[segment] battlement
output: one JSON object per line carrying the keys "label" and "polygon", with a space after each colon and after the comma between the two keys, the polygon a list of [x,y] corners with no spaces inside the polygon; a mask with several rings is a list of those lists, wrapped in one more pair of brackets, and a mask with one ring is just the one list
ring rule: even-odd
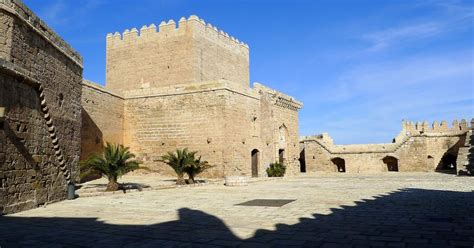
{"label": "battlement", "polygon": [[462,121],[454,120],[450,128],[445,120],[440,122],[435,121],[430,125],[427,121],[419,122],[421,121],[416,122],[403,120],[402,123],[402,130],[406,132],[434,133],[452,132],[467,131],[470,129],[474,128],[474,117],[471,121],[470,126],[465,119],[460,120]]}
{"label": "battlement", "polygon": [[116,32],[107,34],[107,41],[108,45],[115,46],[126,45],[127,42],[134,42],[143,39],[153,40],[154,39],[161,39],[176,36],[184,35],[187,33],[193,33],[193,35],[201,34],[221,43],[222,45],[243,48],[247,50],[249,49],[248,45],[234,37],[212,25],[213,24],[207,23],[195,15],[191,15],[189,18],[181,17],[178,23],[173,20],[169,20],[168,22],[162,21],[157,28],[156,24],[144,25],[139,29],[135,28],[127,29],[122,33]]}

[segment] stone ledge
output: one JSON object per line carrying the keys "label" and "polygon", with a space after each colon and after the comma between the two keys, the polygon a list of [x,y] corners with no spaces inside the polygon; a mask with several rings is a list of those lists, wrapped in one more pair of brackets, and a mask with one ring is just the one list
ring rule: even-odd
{"label": "stone ledge", "polygon": [[252,92],[242,87],[240,87],[235,83],[225,80],[218,80],[216,81],[208,81],[196,83],[179,84],[171,86],[162,87],[146,88],[134,90],[128,90],[123,93],[125,100],[134,99],[154,97],[160,97],[192,94],[224,90],[245,96],[258,100],[259,96]]}
{"label": "stone ledge", "polygon": [[19,66],[2,58],[0,58],[0,71],[4,72],[4,73],[9,75],[20,79],[24,82],[36,89],[42,84],[34,78],[35,76],[34,74]]}
{"label": "stone ledge", "polygon": [[225,186],[247,186],[248,184],[248,178],[243,176],[228,176],[226,177],[225,178]]}
{"label": "stone ledge", "polygon": [[84,87],[88,87],[93,89],[110,95],[121,99],[124,100],[125,98],[121,95],[110,90],[104,87],[103,86],[89,80],[83,80],[82,82],[82,86]]}

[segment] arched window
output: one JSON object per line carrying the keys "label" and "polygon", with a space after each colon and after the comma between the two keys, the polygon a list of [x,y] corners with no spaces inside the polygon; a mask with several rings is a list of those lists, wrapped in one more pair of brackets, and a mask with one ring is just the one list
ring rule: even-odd
{"label": "arched window", "polygon": [[283,144],[286,143],[288,134],[288,132],[287,128],[284,124],[279,127],[279,142]]}

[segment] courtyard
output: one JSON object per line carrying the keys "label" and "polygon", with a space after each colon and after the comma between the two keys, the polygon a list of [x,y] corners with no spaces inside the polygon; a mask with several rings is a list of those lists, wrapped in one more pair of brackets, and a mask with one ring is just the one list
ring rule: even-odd
{"label": "courtyard", "polygon": [[[474,247],[474,178],[438,173],[380,173],[376,174],[315,174],[271,180],[257,180],[244,187],[228,187],[216,182],[199,187],[182,187],[88,197],[81,197],[74,200],[59,202],[28,211],[0,217],[0,247],[189,247],[286,247],[290,246],[329,247],[366,247],[370,246],[387,247]],[[284,201],[257,201],[257,206],[237,205],[257,199],[288,200]]]}

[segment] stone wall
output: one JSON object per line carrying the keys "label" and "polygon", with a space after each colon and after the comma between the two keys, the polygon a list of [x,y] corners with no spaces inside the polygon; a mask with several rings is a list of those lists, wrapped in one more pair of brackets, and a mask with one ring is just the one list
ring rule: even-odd
{"label": "stone wall", "polygon": [[[124,143],[132,149],[145,164],[157,170],[161,173],[169,175],[173,173],[171,169],[159,163],[160,156],[169,151],[174,151],[178,148],[186,148],[196,151],[212,164],[223,164],[223,154],[221,148],[225,144],[223,114],[225,106],[225,100],[222,96],[222,89],[220,90],[212,84],[189,85],[188,88],[174,93],[171,89],[156,89],[160,94],[146,93],[142,92],[138,94],[130,93],[126,94],[125,108]],[[213,175],[222,176],[221,169],[216,167],[209,172]],[[195,87],[205,88],[200,90],[194,90]]]}
{"label": "stone wall", "polygon": [[181,18],[178,28],[172,19],[168,23],[162,22],[158,28],[154,25],[141,27],[140,32],[136,29],[126,30],[122,35],[118,33],[107,35],[106,63],[107,69],[106,74],[107,88],[119,93],[128,90],[134,90],[139,88],[160,87],[186,83],[196,83],[205,81],[226,80],[249,87],[249,57],[248,46],[216,28],[192,15],[189,19]]}
{"label": "stone wall", "polygon": [[123,144],[123,130],[124,102],[124,98],[117,94],[113,93],[98,85],[84,79],[82,90],[82,126],[81,130],[82,134],[81,149],[81,161],[87,158],[94,153],[100,153],[103,149],[105,141],[118,144]]}
{"label": "stone wall", "polygon": [[450,129],[444,121],[440,124],[436,122],[430,127],[426,122],[414,124],[410,122],[403,122],[402,130],[399,135],[395,138],[393,143],[382,144],[346,145],[335,145],[332,140],[327,134],[303,137],[301,141],[304,152],[304,161],[307,172],[316,172],[320,171],[329,172],[338,172],[338,164],[333,162],[338,158],[345,160],[345,171],[354,173],[363,172],[381,172],[388,171],[387,159],[396,159],[397,163],[398,171],[444,171],[449,170],[446,163],[451,163],[455,164],[455,159],[458,154],[459,148],[465,144],[466,134],[470,128],[464,119],[459,123],[455,121]]}
{"label": "stone wall", "polygon": [[[292,99],[296,109],[289,109],[283,106],[275,105],[278,94],[282,94],[260,85],[253,89],[237,86],[231,82],[223,80],[193,84],[186,84],[146,90],[145,89],[125,92],[124,143],[132,149],[145,164],[163,174],[172,175],[171,169],[158,161],[164,153],[181,148],[187,148],[193,151],[198,151],[203,158],[215,166],[202,176],[215,177],[220,177],[232,175],[240,175],[251,176],[251,154],[254,149],[259,150],[259,157],[258,176],[266,176],[265,170],[270,163],[278,160],[278,148],[286,149],[285,162],[289,167],[289,173],[297,172],[298,142],[298,126],[297,111],[302,105]],[[285,128],[283,137],[284,141],[280,141],[280,127]]]}
{"label": "stone wall", "polygon": [[[0,38],[0,107],[5,108],[5,116],[0,118],[0,215],[32,208],[50,202],[61,200],[66,197],[67,181],[77,179],[80,149],[81,103],[82,58],[18,0],[5,0],[0,2],[0,30],[2,34]],[[59,165],[66,164],[63,171]]]}

